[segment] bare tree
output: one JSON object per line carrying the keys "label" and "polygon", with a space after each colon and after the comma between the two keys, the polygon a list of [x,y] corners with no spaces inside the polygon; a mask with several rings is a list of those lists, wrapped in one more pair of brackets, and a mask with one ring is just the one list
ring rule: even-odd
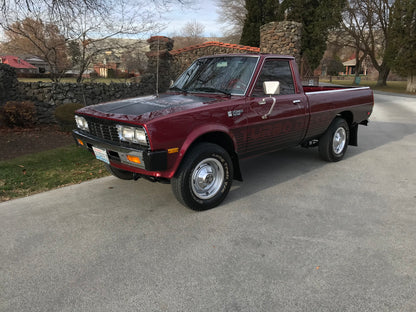
{"label": "bare tree", "polygon": [[76,58],[73,57],[73,62],[76,67],[78,73],[77,82],[81,81],[84,73],[96,59],[100,54],[117,49],[129,48],[131,44],[127,41],[108,39],[124,36],[136,37],[160,29],[161,25],[155,22],[156,18],[153,3],[147,5],[145,1],[141,2],[125,0],[126,1],[117,1],[110,11],[98,12],[89,12],[86,7],[80,7],[75,9],[76,15],[72,16],[67,16],[62,23],[62,27],[65,31],[67,38],[69,38],[76,54]]}
{"label": "bare tree", "polygon": [[[390,52],[392,48],[391,35],[392,7],[394,1],[388,0],[350,0],[344,15],[344,28],[354,40],[354,44],[357,51],[363,51],[363,56],[369,56],[375,69],[380,73],[377,82],[377,86],[385,86],[387,83],[387,78],[390,72],[390,66],[387,56]],[[357,65],[361,65],[359,59]]]}
{"label": "bare tree", "polygon": [[60,1],[52,0],[16,0],[12,1],[6,0],[0,0],[0,12],[4,15],[8,14],[10,11],[14,11],[17,7],[21,9],[26,11],[33,12],[37,11],[39,7],[47,8],[51,12],[55,15],[64,16],[71,12],[72,12],[73,8],[81,6],[86,6],[89,10],[100,8],[105,6],[105,1],[101,0],[58,0]]}
{"label": "bare tree", "polygon": [[2,4],[0,12],[0,26],[7,30],[16,22],[20,22],[28,18],[43,20],[45,24],[58,26],[69,46],[72,57],[72,65],[76,66],[78,73],[77,81],[81,81],[84,73],[92,63],[97,56],[106,51],[110,51],[121,47],[119,42],[108,40],[110,38],[117,38],[128,36],[132,38],[140,38],[159,31],[164,26],[160,22],[160,12],[166,11],[175,4],[182,5],[192,0],[154,0],[150,1],[142,0],[137,1],[131,0],[110,1],[102,0],[42,0],[38,1],[32,0],[0,0]]}
{"label": "bare tree", "polygon": [[227,37],[227,41],[231,43],[238,43],[241,37],[242,32],[247,11],[245,7],[245,0],[218,0],[216,1],[218,8],[217,12],[219,17],[218,21],[225,26],[224,34],[223,35]]}
{"label": "bare tree", "polygon": [[132,49],[127,49],[122,52],[121,56],[121,60],[125,69],[129,74],[131,72],[143,74],[147,66],[147,59],[145,54],[142,49],[135,47],[130,48]]}
{"label": "bare tree", "polygon": [[[343,20],[339,28],[333,31],[329,37],[328,42],[330,45],[339,49],[348,48],[352,49],[351,53],[354,53],[356,62],[355,75],[356,78],[359,76],[362,71],[364,63],[368,58],[368,53],[366,50],[364,42],[369,42],[368,21],[357,14],[361,2],[350,0],[342,13]],[[354,82],[357,81],[355,78]]]}
{"label": "bare tree", "polygon": [[193,45],[202,43],[204,40],[203,34],[205,29],[205,26],[195,20],[186,23],[184,27],[181,29],[180,33],[183,38],[185,38],[186,45]]}
{"label": "bare tree", "polygon": [[[111,9],[116,3],[111,1],[103,0],[12,0],[14,1],[6,0],[0,0],[0,13],[4,16],[8,15],[11,11],[15,11],[17,7],[21,10],[32,12],[36,12],[41,7],[51,13],[59,19],[65,17],[69,14],[75,13],[74,9],[82,7],[87,9],[89,11],[102,11]],[[167,9],[167,6],[172,4],[189,5],[193,0],[152,0],[151,3],[159,8]],[[138,6],[141,4],[139,1]]]}
{"label": "bare tree", "polygon": [[179,49],[193,45],[201,44],[205,41],[205,37],[203,35],[205,28],[205,26],[195,20],[188,22],[181,28],[179,32],[174,32],[169,35],[174,41],[174,49]]}
{"label": "bare tree", "polygon": [[18,21],[9,26],[5,31],[5,35],[7,39],[6,47],[10,51],[12,50],[20,54],[30,54],[38,56],[48,63],[50,70],[52,81],[59,81],[68,64],[66,52],[66,41],[64,36],[60,33],[59,29],[56,25],[44,23],[42,20],[38,19],[27,18],[22,21]]}

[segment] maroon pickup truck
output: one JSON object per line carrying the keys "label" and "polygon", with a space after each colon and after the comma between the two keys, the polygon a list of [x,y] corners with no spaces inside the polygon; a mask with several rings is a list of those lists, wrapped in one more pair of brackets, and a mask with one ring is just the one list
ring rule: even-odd
{"label": "maroon pickup truck", "polygon": [[76,112],[77,129],[73,133],[77,144],[93,152],[98,159],[104,162],[108,170],[115,176],[122,179],[132,179],[145,178],[150,181],[171,183],[172,189],[178,201],[194,210],[203,210],[215,207],[223,201],[230,189],[233,179],[242,180],[239,164],[240,159],[298,145],[306,147],[318,146],[320,157],[327,161],[338,161],[342,159],[349,145],[357,145],[358,124],[367,125],[374,103],[372,91],[368,88],[302,86],[294,58],[289,56],[258,54],[240,55],[211,55],[198,59],[172,84],[168,92],[158,96],[148,96],[110,102],[83,108]]}

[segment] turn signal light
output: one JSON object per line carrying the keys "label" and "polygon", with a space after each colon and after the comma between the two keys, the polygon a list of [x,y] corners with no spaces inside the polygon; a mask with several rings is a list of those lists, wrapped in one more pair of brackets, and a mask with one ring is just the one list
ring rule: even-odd
{"label": "turn signal light", "polygon": [[128,161],[139,164],[141,163],[140,158],[136,156],[130,155],[128,155],[126,156]]}
{"label": "turn signal light", "polygon": [[78,144],[82,146],[84,146],[84,142],[82,140],[78,139],[77,140]]}

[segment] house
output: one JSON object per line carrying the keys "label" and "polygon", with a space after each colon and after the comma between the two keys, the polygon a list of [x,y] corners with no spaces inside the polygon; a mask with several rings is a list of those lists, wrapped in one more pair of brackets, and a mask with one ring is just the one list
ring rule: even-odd
{"label": "house", "polygon": [[6,55],[4,56],[0,56],[0,63],[6,64],[12,67],[16,70],[17,73],[37,73],[38,71],[37,67],[34,66],[22,59],[16,56],[10,55]]}
{"label": "house", "polygon": [[111,51],[106,51],[100,62],[95,63],[93,66],[94,71],[101,77],[103,77],[107,78],[116,75],[120,68],[119,68],[121,63],[120,58]]}
{"label": "house", "polygon": [[[351,58],[343,63],[344,68],[345,66],[345,72],[342,74],[347,75],[355,75],[357,66],[356,63],[356,59],[354,54],[353,58]],[[363,62],[360,74],[367,75],[368,73],[368,69],[367,62]]]}
{"label": "house", "polygon": [[50,65],[44,60],[36,56],[31,55],[27,55],[29,56],[22,57],[25,61],[34,66],[37,67],[38,71],[38,73],[42,74],[50,71]]}

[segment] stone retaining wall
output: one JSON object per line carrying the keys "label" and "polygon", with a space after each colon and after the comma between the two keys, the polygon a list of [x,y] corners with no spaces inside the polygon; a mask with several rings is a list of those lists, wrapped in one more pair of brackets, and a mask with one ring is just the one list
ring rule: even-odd
{"label": "stone retaining wall", "polygon": [[79,103],[85,106],[113,100],[139,96],[143,95],[154,94],[154,86],[147,82],[133,83],[112,83],[108,84],[102,83],[56,83],[34,82],[32,83],[18,82],[14,69],[9,66],[4,64],[0,64],[0,106],[4,105],[7,101],[30,101],[34,102],[37,112],[37,123],[56,123],[54,113],[56,108],[62,104],[73,103]]}
{"label": "stone retaining wall", "polygon": [[8,65],[6,64],[0,64],[0,105],[4,104],[7,101],[16,98],[18,94],[17,87],[18,82],[16,73],[14,69]]}
{"label": "stone retaining wall", "polygon": [[48,83],[40,82],[28,83],[18,82],[19,95],[13,99],[18,100],[26,100],[33,101],[37,109],[38,117],[38,122],[43,123],[51,123],[55,122],[54,114],[55,108],[63,104],[70,103],[79,103],[85,105],[90,105],[113,100],[150,94],[149,87],[145,88],[143,84],[137,83],[112,83],[108,84],[102,83],[90,83],[86,84],[66,83]]}

